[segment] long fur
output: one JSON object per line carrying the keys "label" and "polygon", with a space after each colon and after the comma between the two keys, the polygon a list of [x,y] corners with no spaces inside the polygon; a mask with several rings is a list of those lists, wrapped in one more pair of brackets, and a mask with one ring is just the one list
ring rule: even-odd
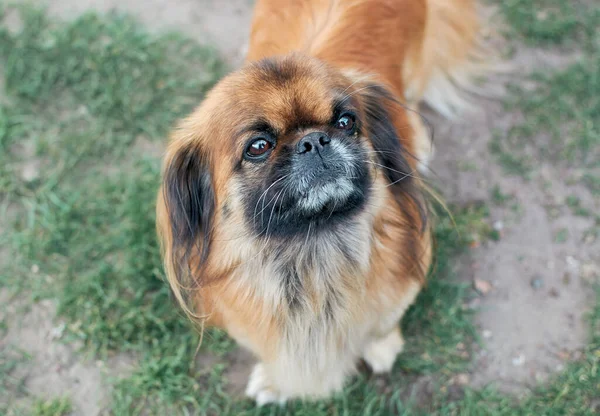
{"label": "long fur", "polygon": [[404,77],[406,81],[406,97],[409,102],[417,103],[423,100],[446,118],[453,118],[470,107],[467,93],[474,89],[474,81],[489,70],[487,63],[488,54],[485,52],[480,33],[479,18],[475,0],[427,0],[427,16],[422,43],[406,61],[404,69]]}
{"label": "long fur", "polygon": [[[410,102],[426,99],[443,111],[459,107],[455,95],[446,93],[453,80],[461,84],[467,75],[477,30],[474,4],[468,0],[290,0],[283,8],[279,0],[259,0],[256,5],[247,65],[222,80],[195,111],[174,131],[164,161],[162,185],[157,202],[157,223],[168,281],[176,299],[191,319],[224,328],[239,343],[254,353],[259,361],[252,374],[246,392],[260,404],[298,397],[322,397],[340,389],[362,356],[376,373],[390,370],[404,343],[397,323],[422,288],[431,260],[431,244],[423,184],[417,170],[428,158],[429,140],[418,114],[408,108]],[[284,162],[300,131],[326,127],[331,120],[331,101],[341,97],[355,108],[360,129],[351,140],[361,152],[370,182],[365,192],[367,203],[355,206],[356,213],[342,220],[344,225],[328,227],[328,219],[300,234],[268,233],[287,188],[271,196],[268,191],[284,178],[264,180],[279,164],[258,165],[238,160],[248,138],[243,131],[257,129],[279,138],[271,159]],[[255,226],[256,214],[266,217],[266,229]],[[250,196],[256,191],[262,192],[257,199]]]}

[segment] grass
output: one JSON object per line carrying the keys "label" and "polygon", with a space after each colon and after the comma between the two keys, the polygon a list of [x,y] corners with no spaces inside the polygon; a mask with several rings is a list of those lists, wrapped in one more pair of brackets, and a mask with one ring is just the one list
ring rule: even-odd
{"label": "grass", "polygon": [[524,112],[525,122],[513,127],[509,133],[508,141],[526,137],[532,138],[541,133],[549,134],[550,140],[541,153],[555,160],[562,160],[589,165],[597,165],[600,157],[600,72],[600,49],[561,71],[554,73],[537,73],[532,77],[535,87],[531,90],[513,85],[514,98],[519,101],[513,104]]}
{"label": "grass", "polygon": [[561,228],[555,233],[554,238],[554,242],[560,244],[564,243],[568,240],[569,236],[569,232],[567,228]]}
{"label": "grass", "polygon": [[557,0],[507,0],[496,3],[513,33],[519,34],[520,39],[532,45],[553,45],[576,41],[590,35],[594,29],[593,25],[597,23],[600,16],[598,9],[593,6],[593,2],[581,2]]}
{"label": "grass", "polygon": [[[535,167],[535,161],[541,159],[550,160],[559,165],[581,165],[590,171],[580,181],[594,191],[599,173],[600,143],[600,40],[596,29],[600,24],[600,7],[594,2],[581,3],[556,0],[510,0],[499,2],[500,10],[514,32],[518,33],[525,41],[546,47],[559,44],[569,44],[570,48],[580,52],[581,56],[565,68],[554,71],[538,71],[529,76],[526,83],[521,82],[512,84],[510,98],[507,103],[507,110],[519,110],[522,114],[522,120],[518,121],[506,132],[497,132],[490,148],[507,172],[529,178]],[[513,149],[522,149],[518,153]]]}
{"label": "grass", "polygon": [[501,206],[503,206],[514,199],[513,195],[506,194],[503,192],[499,185],[495,185],[492,189],[490,194],[491,200],[494,204]]}
{"label": "grass", "polygon": [[[507,131],[496,134],[490,145],[490,149],[507,172],[530,178],[536,160],[541,159],[554,161],[557,165],[577,165],[585,167],[590,170],[580,181],[595,193],[597,186],[600,155],[600,68],[600,43],[597,49],[563,70],[549,73],[535,73],[530,77],[533,87],[526,88],[519,84],[512,84],[512,96],[507,104],[507,109],[517,109],[522,112],[523,121],[515,124]],[[512,149],[526,149],[517,155]]]}
{"label": "grass", "polygon": [[15,370],[25,365],[29,357],[23,352],[11,345],[0,345],[0,414],[12,415],[16,415],[18,410],[18,406],[16,398],[22,395],[26,394],[24,387],[24,381],[22,377],[15,374]]}
{"label": "grass", "polygon": [[489,145],[489,149],[492,155],[496,156],[499,163],[507,174],[518,175],[526,179],[530,179],[533,169],[533,162],[531,157],[525,153],[516,154],[510,151],[513,143],[508,143],[505,141],[505,137],[501,137],[501,133],[496,133]]}
{"label": "grass", "polygon": [[[160,161],[144,150],[148,147],[159,149],[174,121],[198,103],[206,91],[225,71],[215,52],[176,35],[151,35],[129,18],[118,15],[99,16],[89,13],[69,23],[49,21],[40,10],[19,6],[23,31],[13,33],[0,23],[0,54],[6,95],[0,103],[0,206],[13,220],[0,240],[10,251],[11,264],[0,271],[0,288],[31,295],[32,301],[47,297],[56,300],[59,313],[67,323],[65,341],[78,340],[100,360],[114,353],[129,353],[137,360],[132,374],[112,380],[111,410],[114,414],[301,415],[490,414],[542,414],[550,404],[573,414],[589,414],[598,382],[599,309],[591,315],[592,338],[584,359],[572,365],[553,382],[519,403],[492,391],[466,391],[464,397],[443,394],[449,378],[469,370],[476,339],[472,310],[464,306],[474,294],[468,285],[457,281],[452,274],[451,260],[478,243],[494,237],[485,205],[453,207],[454,220],[440,212],[436,222],[436,266],[427,286],[402,323],[408,345],[391,376],[382,377],[360,374],[334,399],[315,403],[292,402],[282,410],[272,406],[257,410],[251,402],[232,396],[228,370],[237,348],[221,331],[208,332],[195,359],[199,338],[175,307],[165,284],[154,229],[154,199],[158,183]],[[579,117],[596,120],[587,107],[598,105],[591,93],[581,88],[581,107],[568,109],[563,124]],[[69,400],[61,399],[34,403],[29,413],[44,415],[68,413]],[[18,387],[2,377],[15,369],[18,356],[3,360],[0,356],[0,385],[14,393]],[[438,394],[429,398],[413,387],[417,381],[431,379]],[[555,97],[545,78],[534,95]],[[593,81],[593,67],[586,64],[579,68],[585,82]],[[594,151],[593,125],[585,136],[591,147],[580,158]],[[34,161],[35,175],[23,175],[23,169]],[[535,106],[522,107],[538,118]],[[497,191],[498,202],[506,202],[508,198]],[[568,126],[576,131],[588,124]]]}
{"label": "grass", "polygon": [[570,208],[574,215],[582,217],[589,217],[592,215],[590,211],[585,208],[583,208],[582,203],[580,198],[575,195],[569,195],[565,201],[567,205]]}
{"label": "grass", "polygon": [[600,174],[596,175],[591,173],[585,173],[582,179],[583,183],[591,192],[594,196],[600,196]]}
{"label": "grass", "polygon": [[[151,392],[167,392],[170,384],[183,384],[176,378],[169,378],[168,368],[191,388],[198,383],[190,376],[189,365],[199,339],[174,307],[164,283],[155,235],[153,202],[157,188],[159,160],[144,157],[136,147],[141,140],[151,143],[162,141],[173,123],[200,101],[205,91],[223,74],[224,68],[213,50],[199,46],[176,35],[150,36],[127,17],[114,15],[104,18],[90,13],[66,25],[50,22],[36,9],[22,7],[23,31],[16,34],[0,29],[0,55],[4,68],[4,82],[8,96],[0,114],[1,161],[0,166],[1,204],[16,217],[11,233],[4,237],[15,261],[0,274],[0,284],[10,289],[25,288],[35,299],[48,296],[57,300],[60,314],[68,320],[68,339],[78,339],[101,356],[116,349],[141,354],[143,368],[151,370],[154,364],[162,367],[156,373],[164,377],[165,383],[157,379],[142,385]],[[20,174],[21,165],[32,159],[39,161],[39,179],[27,182]],[[40,270],[34,279],[25,279],[33,265]],[[160,363],[145,362],[155,357],[159,357]]]}
{"label": "grass", "polygon": [[41,400],[39,399],[35,402],[32,413],[32,416],[67,416],[71,414],[72,409],[72,405],[68,397],[62,397],[49,400]]}

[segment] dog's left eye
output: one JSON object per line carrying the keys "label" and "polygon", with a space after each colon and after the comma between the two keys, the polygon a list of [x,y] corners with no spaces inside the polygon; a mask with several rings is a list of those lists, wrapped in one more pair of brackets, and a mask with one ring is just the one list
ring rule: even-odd
{"label": "dog's left eye", "polygon": [[270,150],[273,148],[273,144],[268,140],[264,138],[257,138],[251,142],[248,146],[246,150],[246,156],[253,158],[259,158],[265,155]]}
{"label": "dog's left eye", "polygon": [[336,124],[336,128],[337,128],[341,130],[350,131],[354,128],[355,124],[355,117],[351,114],[345,113],[347,114],[343,114],[337,121]]}

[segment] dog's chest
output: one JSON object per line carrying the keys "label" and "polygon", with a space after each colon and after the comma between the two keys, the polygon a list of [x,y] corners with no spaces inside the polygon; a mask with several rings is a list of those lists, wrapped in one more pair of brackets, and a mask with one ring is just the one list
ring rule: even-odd
{"label": "dog's chest", "polygon": [[365,266],[367,250],[360,252],[334,246],[316,248],[310,253],[300,253],[295,257],[281,257],[273,262],[274,268],[270,277],[265,277],[272,287],[272,299],[273,311],[279,314],[276,318],[282,334],[282,348],[295,352],[299,359],[308,359],[321,355],[323,348],[332,351],[349,348],[357,341],[352,339],[360,336],[360,329],[368,315],[366,308],[366,278],[367,270]]}
{"label": "dog's chest", "polygon": [[360,275],[328,274],[322,270],[312,275],[298,275],[303,286],[297,287],[283,280],[282,287],[287,296],[285,300],[287,312],[280,322],[281,337],[276,357],[270,367],[274,378],[307,393],[334,390],[340,388],[346,376],[353,370],[357,359],[364,347],[370,327],[371,318],[366,306],[364,280]]}
{"label": "dog's chest", "polygon": [[[370,333],[377,321],[377,314],[367,290],[367,280],[370,270],[370,240],[368,232],[358,239],[358,233],[346,232],[344,241],[328,239],[320,244],[274,250],[246,262],[235,279],[244,293],[256,301],[249,303],[261,306],[250,312],[257,314],[252,327],[245,327],[247,332],[230,333],[241,343],[258,354],[274,380],[308,394],[339,389],[347,375],[354,370],[357,359],[361,356]],[[268,333],[264,330],[267,326],[274,329]]]}

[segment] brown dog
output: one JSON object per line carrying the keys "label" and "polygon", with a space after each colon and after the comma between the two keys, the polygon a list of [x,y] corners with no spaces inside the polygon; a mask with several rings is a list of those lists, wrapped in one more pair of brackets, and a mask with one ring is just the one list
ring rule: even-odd
{"label": "brown dog", "polygon": [[430,158],[430,142],[415,109],[423,99],[444,114],[452,115],[462,103],[456,87],[468,82],[474,68],[473,59],[478,29],[475,6],[471,0],[259,0],[256,6],[247,64],[221,81],[198,107],[174,132],[165,157],[163,183],[158,199],[157,218],[168,280],[179,303],[193,319],[223,328],[258,358],[246,392],[260,404],[300,397],[322,397],[340,389],[362,357],[376,373],[390,370],[404,343],[397,323],[421,289],[430,264],[430,236],[422,184],[417,171]]}

